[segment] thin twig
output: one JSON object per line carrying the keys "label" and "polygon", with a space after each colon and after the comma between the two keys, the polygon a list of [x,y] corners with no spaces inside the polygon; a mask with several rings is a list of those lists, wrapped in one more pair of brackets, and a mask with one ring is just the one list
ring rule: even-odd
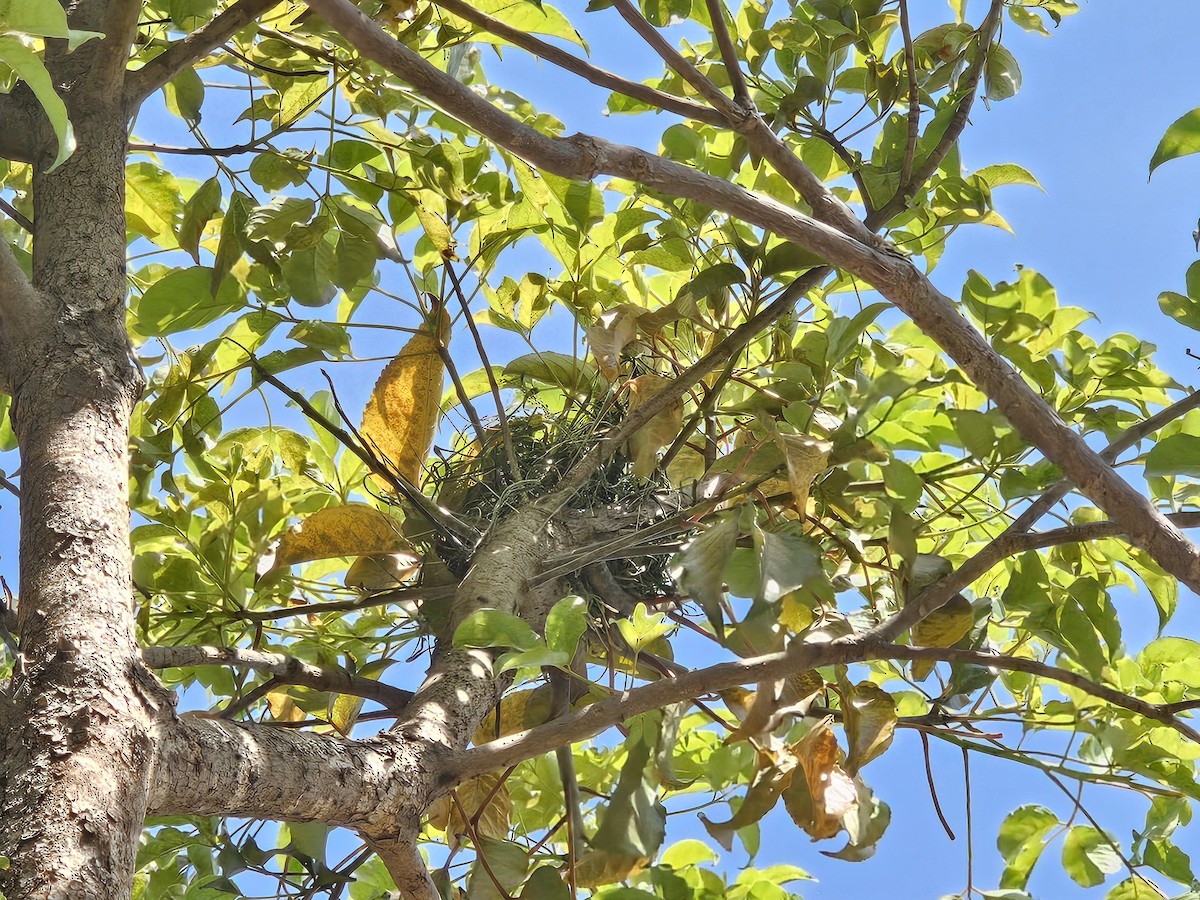
{"label": "thin twig", "polygon": [[346,431],[329,420],[306,399],[268,371],[253,355],[247,351],[247,361],[258,377],[270,384],[294,402],[310,419],[319,424],[364,462],[370,470],[411,503],[428,519],[448,534],[473,543],[479,540],[479,531],[439,506],[403,477],[394,472],[367,448],[361,445]]}
{"label": "thin twig", "polygon": [[750,110],[753,105],[748,86],[740,65],[740,58],[725,20],[726,9],[722,0],[705,0],[713,30],[733,91],[734,101],[745,110]]}
{"label": "thin twig", "polygon": [[603,87],[666,111],[717,126],[725,124],[725,117],[713,109],[624,78],[595,66],[527,32],[512,27],[476,9],[463,0],[435,0],[437,5],[541,59],[576,75],[595,85]]}
{"label": "thin twig", "polygon": [[0,197],[0,209],[18,224],[22,229],[31,234],[33,233],[33,224],[31,220],[14,207],[6,200]]}
{"label": "thin twig", "polygon": [[147,97],[194,63],[227,42],[237,32],[276,5],[280,0],[238,0],[201,28],[172,44],[162,53],[149,62],[144,67],[128,76],[126,94],[127,108],[136,108]]}
{"label": "thin twig", "polygon": [[908,80],[909,106],[907,119],[908,133],[900,174],[900,184],[907,184],[912,174],[912,168],[919,137],[920,115],[920,92],[917,80],[916,65],[908,4],[907,0],[899,0],[899,14],[904,46],[905,63]]}
{"label": "thin twig", "polygon": [[472,314],[469,303],[462,289],[460,280],[451,263],[447,260],[445,267],[451,281],[454,292],[459,301],[467,327],[471,334],[481,361],[497,411],[498,420],[511,478],[518,484],[523,480],[519,463],[517,458],[501,393],[480,333]]}

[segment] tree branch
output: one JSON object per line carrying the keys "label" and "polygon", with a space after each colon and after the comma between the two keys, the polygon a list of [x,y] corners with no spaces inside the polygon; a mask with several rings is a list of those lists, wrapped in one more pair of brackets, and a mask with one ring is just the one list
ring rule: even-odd
{"label": "tree branch", "polygon": [[517,121],[392,38],[346,0],[309,0],[310,5],[354,44],[357,49],[410,83],[419,93],[488,138],[536,166],[564,177],[588,181],[602,174],[613,175],[704,204],[771,231],[817,253],[879,290],[939,345],[997,405],[1006,418],[1094,502],[1127,529],[1131,542],[1150,553],[1161,566],[1200,593],[1200,550],[1163,517],[1143,495],[1117,475],[999,355],[984,338],[908,259],[896,253],[876,237],[864,242],[745,188],[642,151],[585,135],[552,139]]}
{"label": "tree branch", "polygon": [[380,858],[391,876],[404,900],[438,900],[440,896],[419,851],[413,828],[409,827],[404,833],[386,837],[372,837],[365,835],[368,845]]}
{"label": "tree branch", "polygon": [[155,646],[142,649],[142,658],[147,666],[154,669],[209,665],[224,665],[272,674],[276,682],[305,686],[321,691],[356,696],[375,701],[392,711],[400,710],[412,698],[412,692],[368,678],[352,674],[343,669],[318,666],[301,660],[287,654],[212,646],[189,645],[185,646]]}
{"label": "tree branch", "polygon": [[1178,731],[1192,741],[1200,743],[1200,733],[1174,716],[1166,705],[1153,704],[1098,683],[1078,673],[1032,659],[1000,656],[971,650],[912,647],[886,643],[838,642],[819,644],[799,644],[778,653],[714,665],[615,694],[570,716],[454,754],[447,761],[446,779],[455,782],[512,765],[563,746],[590,738],[635,715],[742,685],[781,678],[813,668],[881,660],[922,660],[967,663],[991,668],[1023,672],[1065,684]]}
{"label": "tree branch", "polygon": [[135,109],[151,94],[184,70],[226,42],[237,32],[277,4],[280,0],[238,0],[202,27],[172,44],[161,54],[127,77],[126,100],[129,109]]}
{"label": "tree branch", "polygon": [[490,33],[502,38],[537,57],[576,75],[595,85],[635,99],[665,111],[721,127],[726,121],[725,117],[712,108],[666,93],[599,68],[527,32],[512,27],[476,9],[462,0],[434,0],[438,6]]}
{"label": "tree branch", "polygon": [[867,223],[872,228],[882,227],[896,215],[905,209],[912,194],[934,174],[951,149],[957,142],[969,119],[979,81],[983,73],[991,44],[999,27],[1003,6],[1003,0],[992,0],[992,4],[978,32],[979,53],[968,70],[959,88],[964,94],[942,137],[925,161],[907,180],[903,180],[891,200],[884,204]]}
{"label": "tree branch", "polygon": [[706,5],[712,25],[715,39],[732,86],[735,103],[748,111],[753,105],[748,86],[740,65],[740,58],[725,19],[726,9],[722,0],[706,0]]}
{"label": "tree branch", "polygon": [[149,787],[148,816],[216,815],[291,821],[312,821],[360,829],[369,834],[394,834],[400,826],[415,819],[430,799],[434,773],[443,768],[442,749],[430,742],[404,740],[388,732],[359,741],[254,723],[220,720],[185,714],[158,725],[158,750]]}
{"label": "tree branch", "polygon": [[[866,634],[870,640],[893,640],[972,583],[1005,558],[1025,550],[1069,542],[1065,540],[1052,540],[1045,544],[1038,544],[1039,535],[1027,537],[1029,531],[1041,517],[1070,491],[1072,486],[1068,479],[1064,479],[1049,488],[996,538],[945,578],[930,586],[891,617]],[[1171,422],[1200,406],[1200,392],[1194,392],[1145,420],[1132,426],[1111,442],[1099,456],[1110,465],[1127,449]],[[1125,531],[1120,524],[1110,523],[1095,523],[1097,531],[1092,537],[1124,535]],[[1194,527],[1189,513],[1168,516],[1174,523],[1183,527]],[[1101,527],[1108,529],[1104,534],[1099,533]]]}

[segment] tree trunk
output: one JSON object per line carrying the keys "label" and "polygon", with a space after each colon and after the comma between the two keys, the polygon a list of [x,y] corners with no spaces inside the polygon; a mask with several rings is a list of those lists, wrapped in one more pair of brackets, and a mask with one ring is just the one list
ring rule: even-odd
{"label": "tree trunk", "polygon": [[10,310],[5,322],[5,368],[14,394],[13,423],[21,454],[21,539],[17,632],[22,658],[0,712],[0,852],[10,856],[10,869],[0,872],[0,890],[9,898],[128,898],[153,757],[150,727],[156,706],[170,701],[141,667],[135,637],[131,590],[127,494],[128,419],[142,383],[124,333],[125,261],[124,178],[127,118],[120,98],[125,52],[138,4],[122,0],[85,2],[74,6],[71,25],[105,32],[110,38],[71,55],[47,49],[47,64],[64,94],[79,145],[73,157],[51,174],[44,165],[54,141],[44,125],[38,140],[42,152],[35,176],[33,285],[40,315],[17,322]]}

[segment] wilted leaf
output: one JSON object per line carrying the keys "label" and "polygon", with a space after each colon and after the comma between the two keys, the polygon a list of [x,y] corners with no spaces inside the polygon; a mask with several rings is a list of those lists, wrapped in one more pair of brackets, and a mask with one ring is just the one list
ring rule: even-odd
{"label": "wilted leaf", "polygon": [[507,833],[512,811],[512,802],[501,772],[485,774],[468,780],[454,788],[454,796],[448,794],[438,798],[429,808],[429,822],[431,826],[445,832],[452,837],[462,836],[470,833],[467,822],[473,822],[480,837],[503,838]]}
{"label": "wilted leaf", "polygon": [[265,698],[273,720],[284,722],[297,722],[302,721],[306,718],[306,714],[295,703],[286,688],[269,691]]}
{"label": "wilted leaf", "polygon": [[[912,628],[912,641],[915,646],[947,648],[956,644],[971,631],[974,623],[974,611],[970,602],[961,594],[955,594],[941,607],[933,611]],[[912,677],[918,681],[924,680],[933,669],[934,662],[929,660],[915,660],[912,665]]]}
{"label": "wilted leaf", "polygon": [[364,555],[355,560],[345,575],[344,582],[346,586],[369,593],[391,590],[412,581],[420,572],[422,567],[422,558],[413,552],[400,552],[380,555]]}
{"label": "wilted leaf", "polygon": [[[578,886],[586,888],[596,888],[625,881],[639,873],[650,861],[648,857],[636,857],[604,851],[592,850],[582,855],[575,869],[575,881]],[[542,895],[529,894],[531,900],[540,900]]]}
{"label": "wilted leaf", "polygon": [[352,503],[318,510],[291,528],[280,538],[268,571],[318,559],[388,553],[405,553],[418,560],[410,545],[400,534],[399,522],[380,510],[363,504]]}
{"label": "wilted leaf", "polygon": [[447,346],[450,336],[450,316],[443,307],[437,314],[437,329],[428,322],[412,336],[401,351],[385,368],[374,388],[364,411],[361,432],[369,447],[389,462],[396,472],[411,483],[419,486],[425,461],[433,442],[439,417],[444,368],[439,348]]}
{"label": "wilted leaf", "polygon": [[346,694],[339,694],[333,699],[330,709],[330,722],[341,735],[348,737],[364,705],[364,698]]}
{"label": "wilted leaf", "polygon": [[843,713],[849,751],[845,769],[852,777],[865,765],[885,752],[892,742],[897,721],[894,701],[891,694],[872,682],[862,681],[852,687],[846,684],[842,690],[845,702]]}
{"label": "wilted leaf", "polygon": [[499,728],[496,724],[496,709],[486,716],[473,736],[473,742],[478,745],[512,734],[527,730],[549,721],[553,708],[552,690],[548,684],[507,694],[499,702]]}
{"label": "wilted leaf", "polygon": [[801,774],[798,770],[791,769],[785,770],[771,764],[760,769],[737,810],[729,820],[722,822],[712,822],[703,814],[698,815],[709,835],[728,851],[732,849],[733,836],[738,830],[759,821],[772,810],[789,785]]}
{"label": "wilted leaf", "polygon": [[723,577],[725,566],[736,545],[739,531],[738,510],[725,513],[719,521],[692,539],[675,558],[672,564],[671,573],[681,589],[700,605],[719,636],[723,636],[724,628],[721,605],[724,594]]}
{"label": "wilted leaf", "polygon": [[[683,408],[681,400],[675,400],[629,437],[629,453],[633,460],[632,471],[635,477],[644,480],[648,479],[657,465],[657,455],[659,450],[671,444],[679,434],[682,426]],[[659,394],[673,383],[672,379],[654,374],[646,374],[633,379],[628,383],[630,398],[628,411],[631,415],[637,408]]]}

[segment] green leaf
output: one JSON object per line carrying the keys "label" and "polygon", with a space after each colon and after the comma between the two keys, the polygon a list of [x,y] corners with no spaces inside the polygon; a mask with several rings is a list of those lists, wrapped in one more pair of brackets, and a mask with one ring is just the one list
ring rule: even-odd
{"label": "green leaf", "polygon": [[126,217],[131,230],[151,240],[163,249],[172,249],[178,245],[176,237],[176,225],[182,206],[178,184],[174,176],[149,162],[136,162],[126,167]]}
{"label": "green leaf", "polygon": [[131,327],[135,333],[144,337],[156,337],[202,327],[243,306],[245,302],[245,295],[240,285],[233,279],[228,279],[214,297],[210,291],[213,269],[197,266],[172,271],[153,283],[133,305]]}
{"label": "green leaf", "polygon": [[1196,108],[1180,117],[1165,132],[1154,152],[1149,167],[1150,176],[1158,166],[1168,161],[1200,151],[1200,108]]}
{"label": "green leaf", "polygon": [[1183,433],[1176,433],[1157,442],[1146,456],[1145,471],[1147,477],[1162,476],[1200,476],[1200,436]]}
{"label": "green leaf", "polygon": [[1159,889],[1142,877],[1135,876],[1126,879],[1113,887],[1105,896],[1105,900],[1165,900],[1166,896]]}
{"label": "green leaf", "polygon": [[456,629],[452,644],[457,647],[491,648],[506,647],[522,650],[530,650],[541,645],[541,640],[529,625],[515,615],[495,609],[485,608],[471,613]]}
{"label": "green leaf", "polygon": [[1059,824],[1058,817],[1046,807],[1035,805],[1025,805],[1011,812],[1001,824],[997,841],[997,846],[1006,864],[999,883],[1002,888],[1024,889],[1029,878],[1044,849],[1046,835]]}
{"label": "green leaf", "polygon": [[984,74],[985,96],[991,100],[1000,101],[1012,97],[1019,91],[1022,81],[1022,75],[1016,59],[1011,52],[998,43],[992,45],[988,52]]}
{"label": "green leaf", "polygon": [[1124,866],[1120,855],[1113,845],[1116,842],[1092,826],[1075,825],[1069,830],[1064,841],[1062,853],[1063,866],[1069,876],[1077,883],[1084,887],[1091,887],[1102,883],[1108,875],[1121,870]]}
{"label": "green leaf", "polygon": [[563,653],[568,661],[574,656],[579,641],[587,628],[587,603],[583,598],[576,596],[569,596],[557,602],[548,613],[545,628],[546,645],[551,649]]}
{"label": "green leaf", "polygon": [[478,858],[471,866],[467,881],[467,895],[474,900],[500,900],[512,896],[512,892],[524,881],[530,862],[529,852],[519,844],[482,836],[476,849],[477,857],[482,857],[486,862],[486,867]]}
{"label": "green leaf", "polygon": [[1171,291],[1164,291],[1158,295],[1158,303],[1162,312],[1184,325],[1195,330],[1200,330],[1200,300]]}
{"label": "green leaf", "polygon": [[520,900],[570,900],[571,896],[570,890],[557,869],[548,865],[541,865],[533,873],[524,886],[520,895]]}
{"label": "green leaf", "polygon": [[657,713],[647,713],[629,720],[630,735],[625,744],[628,754],[616,786],[601,814],[599,826],[592,840],[593,847],[599,850],[639,858],[654,857],[665,835],[666,811],[657,798],[657,790],[649,767],[658,738]]}
{"label": "green leaf", "polygon": [[825,578],[820,559],[821,554],[819,546],[795,525],[788,525],[774,531],[763,531],[755,528],[755,538],[759,548],[759,586],[757,600],[774,603],[791,592]]}
{"label": "green leaf", "polygon": [[214,177],[205,181],[185,203],[178,233],[179,246],[190,254],[195,262],[199,263],[199,244],[201,236],[208,222],[221,210],[222,190],[218,179]]}

